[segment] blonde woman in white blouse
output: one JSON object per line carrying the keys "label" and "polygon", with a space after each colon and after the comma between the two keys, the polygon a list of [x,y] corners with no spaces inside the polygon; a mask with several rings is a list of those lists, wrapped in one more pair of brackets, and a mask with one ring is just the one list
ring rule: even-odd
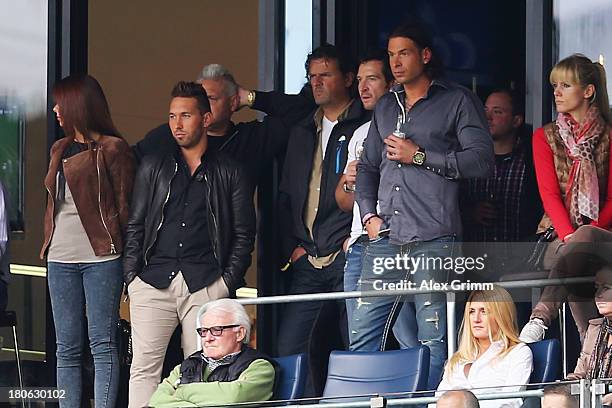
{"label": "blonde woman in white blouse", "polygon": [[[472,292],[467,302],[461,327],[458,351],[448,360],[442,381],[439,385],[436,395],[440,395],[446,390],[469,389],[477,396],[483,394],[524,390],[532,370],[532,354],[530,349],[518,339],[518,331],[515,305],[510,295],[505,289],[495,286],[493,290]],[[522,398],[480,401],[481,408],[519,408],[522,404]]]}

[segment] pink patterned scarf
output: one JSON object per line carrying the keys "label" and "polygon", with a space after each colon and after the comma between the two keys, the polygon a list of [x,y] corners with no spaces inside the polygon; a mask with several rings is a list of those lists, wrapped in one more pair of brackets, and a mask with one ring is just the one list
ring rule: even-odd
{"label": "pink patterned scarf", "polygon": [[558,117],[556,122],[567,153],[572,162],[565,197],[565,204],[573,224],[579,226],[584,224],[583,216],[596,221],[599,217],[599,187],[595,161],[593,153],[598,142],[605,129],[605,123],[598,108],[592,104],[581,123],[577,123],[569,114],[559,113]]}

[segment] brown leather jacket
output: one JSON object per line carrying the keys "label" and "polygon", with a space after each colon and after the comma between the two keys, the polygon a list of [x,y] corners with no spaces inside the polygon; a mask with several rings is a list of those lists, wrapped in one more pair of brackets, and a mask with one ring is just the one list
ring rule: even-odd
{"label": "brown leather jacket", "polygon": [[[68,185],[73,196],[78,213],[94,252],[98,257],[123,252],[123,239],[127,225],[129,204],[134,181],[135,161],[131,148],[123,139],[111,136],[101,136],[96,147],[63,160],[64,174]],[[44,241],[40,255],[41,259],[45,256],[53,234],[55,213],[56,177],[62,155],[66,148],[73,142],[72,138],[66,137],[55,142],[51,149],[49,169],[45,178],[44,183],[48,193],[46,210],[44,220]]]}

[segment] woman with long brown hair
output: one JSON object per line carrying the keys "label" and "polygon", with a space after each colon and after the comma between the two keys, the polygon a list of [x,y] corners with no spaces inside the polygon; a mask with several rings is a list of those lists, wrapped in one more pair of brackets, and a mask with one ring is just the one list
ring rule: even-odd
{"label": "woman with long brown hair", "polygon": [[[539,227],[540,232],[553,227],[557,237],[549,246],[546,252],[544,266],[551,269],[550,278],[594,275],[598,269],[610,261],[612,236],[612,189],[610,139],[612,121],[607,91],[605,70],[601,64],[592,61],[580,54],[574,54],[560,61],[552,70],[550,76],[558,115],[556,120],[535,131],[533,138],[534,161],[538,186],[545,212]],[[545,330],[556,316],[561,303],[567,300],[582,340],[590,320],[597,316],[592,287],[582,286],[551,286],[545,288],[539,301],[532,311],[530,322],[523,328],[520,338],[527,343],[543,339]]]}
{"label": "woman with long brown hair", "polygon": [[135,164],[131,149],[114,126],[104,94],[98,82],[89,75],[73,75],[58,81],[53,89],[54,111],[65,136],[51,147],[49,169],[44,182],[48,195],[44,221],[45,235],[40,258],[47,256],[48,270],[47,275],[57,341],[57,387],[66,390],[65,399],[60,400],[60,407],[81,407],[85,405],[81,400],[82,379],[81,375],[85,319],[95,370],[94,398],[96,408],[115,406],[119,380],[119,367],[116,339],[119,303],[123,281],[121,254],[123,249],[123,239],[128,217],[128,205],[133,183]]}

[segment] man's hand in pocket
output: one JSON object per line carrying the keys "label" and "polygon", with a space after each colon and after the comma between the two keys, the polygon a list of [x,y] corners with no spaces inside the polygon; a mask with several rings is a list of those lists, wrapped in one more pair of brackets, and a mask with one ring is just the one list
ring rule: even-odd
{"label": "man's hand in pocket", "polygon": [[304,248],[300,246],[297,246],[293,251],[291,255],[290,260],[292,264],[296,262],[297,262],[298,259],[307,254]]}
{"label": "man's hand in pocket", "polygon": [[365,227],[368,234],[369,239],[372,240],[378,237],[383,221],[380,217],[376,216],[374,216],[368,220]]}

